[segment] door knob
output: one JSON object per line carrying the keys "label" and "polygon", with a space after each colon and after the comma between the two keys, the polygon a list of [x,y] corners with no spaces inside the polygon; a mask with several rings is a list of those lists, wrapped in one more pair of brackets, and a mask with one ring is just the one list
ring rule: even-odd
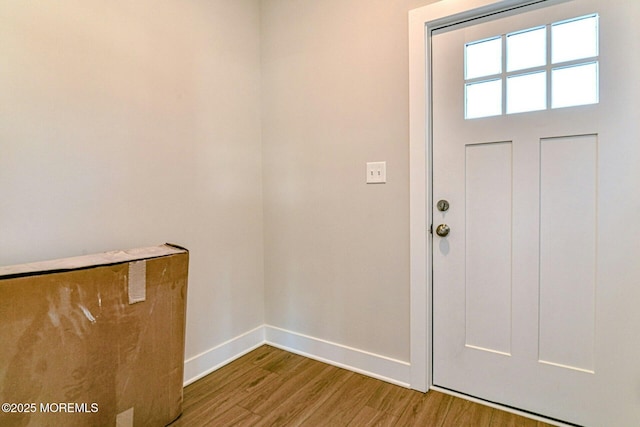
{"label": "door knob", "polygon": [[436,230],[436,234],[441,237],[444,237],[448,235],[450,231],[450,227],[446,224],[441,224],[437,226]]}

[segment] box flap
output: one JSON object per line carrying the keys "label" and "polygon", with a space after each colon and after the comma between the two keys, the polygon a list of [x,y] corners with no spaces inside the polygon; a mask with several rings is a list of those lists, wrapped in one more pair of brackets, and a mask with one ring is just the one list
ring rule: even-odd
{"label": "box flap", "polygon": [[45,261],[0,267],[0,279],[38,274],[46,272],[65,271],[77,269],[89,268],[97,266],[117,264],[142,259],[156,258],[189,251],[179,246],[171,244],[163,244],[163,245],[125,250],[118,250],[95,254]]}

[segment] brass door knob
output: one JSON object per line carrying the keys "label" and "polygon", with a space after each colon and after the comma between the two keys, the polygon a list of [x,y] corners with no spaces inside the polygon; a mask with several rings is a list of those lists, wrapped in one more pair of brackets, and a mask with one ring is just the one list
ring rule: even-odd
{"label": "brass door knob", "polygon": [[450,231],[450,227],[446,224],[441,224],[437,226],[436,230],[436,234],[441,237],[444,237],[448,235]]}

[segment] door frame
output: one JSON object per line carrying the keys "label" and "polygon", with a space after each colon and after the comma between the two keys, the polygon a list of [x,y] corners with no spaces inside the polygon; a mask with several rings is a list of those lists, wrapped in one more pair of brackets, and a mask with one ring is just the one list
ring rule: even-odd
{"label": "door frame", "polygon": [[432,268],[432,236],[428,229],[432,223],[432,201],[431,158],[432,137],[431,86],[431,32],[435,29],[476,18],[481,16],[531,4],[546,2],[551,3],[555,0],[439,0],[434,3],[409,11],[409,42],[410,134],[410,296],[410,387],[423,392],[433,388],[432,375]]}

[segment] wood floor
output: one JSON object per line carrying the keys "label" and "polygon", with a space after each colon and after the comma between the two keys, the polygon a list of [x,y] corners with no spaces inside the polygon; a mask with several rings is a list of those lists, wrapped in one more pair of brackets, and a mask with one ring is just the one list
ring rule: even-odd
{"label": "wood floor", "polygon": [[397,386],[265,345],[186,387],[184,393],[183,414],[170,427],[229,426],[287,426],[291,425],[314,426],[473,426],[523,426],[540,427],[549,425],[434,391],[425,394]]}

